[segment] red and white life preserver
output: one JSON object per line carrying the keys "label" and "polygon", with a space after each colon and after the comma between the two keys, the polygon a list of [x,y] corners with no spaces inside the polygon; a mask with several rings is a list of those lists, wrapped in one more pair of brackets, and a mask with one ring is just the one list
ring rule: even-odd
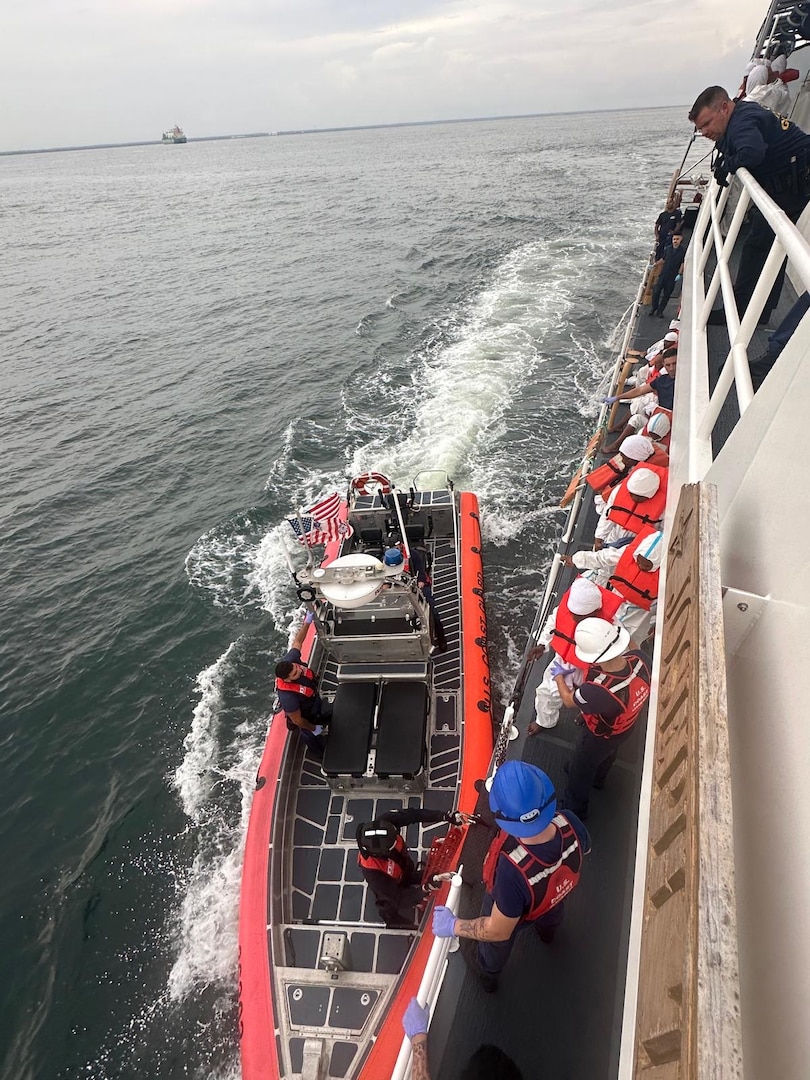
{"label": "red and white life preserver", "polygon": [[390,480],[384,475],[378,472],[373,471],[369,471],[360,474],[351,480],[351,488],[359,495],[364,496],[376,494],[374,490],[369,490],[368,485],[373,484],[379,485],[376,490],[383,495],[390,494],[392,490],[392,485]]}

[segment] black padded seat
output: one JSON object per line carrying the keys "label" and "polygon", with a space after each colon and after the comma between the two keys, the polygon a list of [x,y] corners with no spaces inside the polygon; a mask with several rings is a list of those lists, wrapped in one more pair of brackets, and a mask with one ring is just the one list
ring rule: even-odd
{"label": "black padded seat", "polygon": [[376,704],[377,682],[346,682],[339,684],[334,700],[332,716],[322,764],[324,773],[328,776],[353,775],[360,776],[365,772]]}
{"label": "black padded seat", "polygon": [[409,542],[419,541],[425,539],[425,527],[421,524],[410,524],[405,526],[405,530],[406,536]]}
{"label": "black padded seat", "polygon": [[424,765],[428,703],[428,689],[423,683],[388,681],[383,684],[380,702],[376,753],[375,772],[379,777],[400,776],[411,778],[420,772]]}

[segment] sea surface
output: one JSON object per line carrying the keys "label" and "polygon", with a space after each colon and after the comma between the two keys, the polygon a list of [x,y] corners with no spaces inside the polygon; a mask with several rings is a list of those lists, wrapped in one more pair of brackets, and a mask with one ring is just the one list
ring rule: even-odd
{"label": "sea surface", "polygon": [[239,1076],[235,991],[239,864],[252,786],[271,712],[273,659],[285,649],[297,605],[274,530],[294,508],[338,488],[355,472],[375,468],[406,484],[422,467],[440,467],[481,498],[493,668],[501,696],[509,692],[563,516],[556,506],[593,426],[598,395],[652,242],[652,225],[690,132],[682,108],[544,117],[0,158],[0,291],[3,397],[0,533],[2,751],[0,755],[0,1047],[2,1080],[177,1078],[233,1080]]}

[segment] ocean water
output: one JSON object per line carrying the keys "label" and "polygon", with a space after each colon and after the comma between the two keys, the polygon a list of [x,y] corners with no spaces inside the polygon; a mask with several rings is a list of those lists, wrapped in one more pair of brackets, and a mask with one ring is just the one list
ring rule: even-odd
{"label": "ocean water", "polygon": [[595,419],[596,400],[652,241],[652,224],[690,132],[679,108],[397,128],[0,159],[2,342],[5,408],[2,429],[0,691],[2,695],[0,941],[0,1077],[4,1080],[150,1077],[237,1080],[236,939],[241,850],[252,787],[272,703],[272,664],[285,645],[297,605],[273,530],[294,507],[344,485],[351,473],[374,467],[405,483],[423,467],[440,467],[481,498],[492,659],[498,691],[508,693],[563,517],[556,507]]}

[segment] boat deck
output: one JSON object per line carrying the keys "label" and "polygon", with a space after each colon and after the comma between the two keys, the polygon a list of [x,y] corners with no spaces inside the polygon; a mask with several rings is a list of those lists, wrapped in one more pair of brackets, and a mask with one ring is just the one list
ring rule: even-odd
{"label": "boat deck", "polygon": [[[397,808],[449,810],[456,804],[461,752],[460,616],[455,548],[446,538],[424,542],[433,557],[432,573],[435,602],[447,637],[447,651],[426,662],[351,664],[350,678],[368,689],[393,678],[400,697],[403,685],[423,693],[424,679],[429,680],[425,790],[397,791],[395,778],[389,786],[365,785],[362,777],[352,778],[353,787],[335,791],[319,762],[296,741],[289,741],[290,807],[283,837],[278,838],[285,853],[269,882],[275,898],[268,937],[278,984],[282,986],[287,1005],[279,1010],[283,1035],[278,1044],[287,1061],[282,1065],[282,1076],[303,1071],[305,1038],[320,1035],[335,1040],[330,1047],[326,1076],[346,1077],[369,1047],[371,1031],[420,933],[415,929],[388,929],[380,919],[372,892],[365,886],[357,860],[356,831],[358,825]],[[412,854],[423,860],[434,838],[446,834],[447,824],[411,825],[402,832]],[[336,981],[321,965],[321,958],[335,936],[344,937],[346,969]],[[328,660],[321,679],[321,693],[332,698],[348,674],[335,660]],[[362,621],[354,620],[354,633],[363,632]]]}

